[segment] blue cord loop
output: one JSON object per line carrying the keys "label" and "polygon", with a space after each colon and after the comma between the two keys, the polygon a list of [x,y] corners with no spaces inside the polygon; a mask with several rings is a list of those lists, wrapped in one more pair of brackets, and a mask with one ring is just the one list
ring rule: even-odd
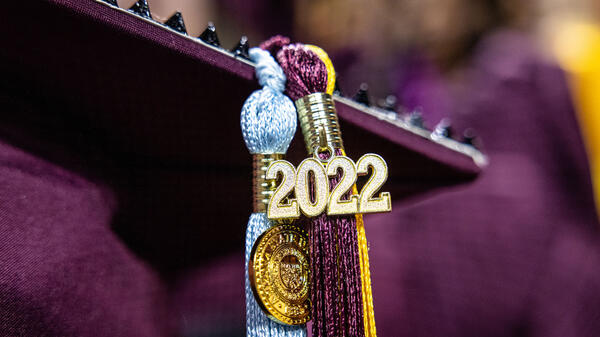
{"label": "blue cord loop", "polygon": [[[241,112],[240,122],[243,136],[246,145],[251,154],[261,154],[286,153],[297,127],[297,120],[295,107],[292,101],[284,94],[286,78],[281,68],[268,52],[257,48],[252,48],[249,52],[250,57],[256,64],[256,75],[260,84],[263,88],[252,93],[245,102]],[[306,337],[306,330],[305,325],[289,326],[276,323],[267,317],[257,303],[255,299],[250,285],[247,267],[253,245],[257,238],[264,232],[270,228],[273,224],[267,217],[265,213],[255,213],[250,216],[247,228],[245,246],[245,254],[246,268],[245,272],[246,318],[247,337]]]}
{"label": "blue cord loop", "polygon": [[297,118],[294,104],[288,97],[283,94],[286,79],[281,68],[269,53],[258,48],[252,48],[249,54],[256,63],[256,74],[260,84],[265,87],[252,93],[245,102],[241,114],[241,129],[247,147],[252,154],[259,154],[286,153],[297,127]]}
{"label": "blue cord loop", "polygon": [[250,57],[256,64],[256,74],[260,85],[264,87],[269,87],[279,92],[283,93],[285,89],[286,79],[285,75],[282,69],[270,54],[270,53],[259,48],[252,48],[250,51]]}

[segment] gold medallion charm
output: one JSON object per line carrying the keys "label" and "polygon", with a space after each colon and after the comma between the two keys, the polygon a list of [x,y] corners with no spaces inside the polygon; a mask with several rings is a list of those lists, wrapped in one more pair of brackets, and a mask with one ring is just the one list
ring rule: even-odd
{"label": "gold medallion charm", "polygon": [[307,235],[301,229],[294,225],[282,224],[273,227],[261,235],[255,242],[248,265],[249,277],[253,292],[258,303],[268,317],[279,323],[290,325],[303,324],[310,320],[309,282],[310,278],[308,243]]}

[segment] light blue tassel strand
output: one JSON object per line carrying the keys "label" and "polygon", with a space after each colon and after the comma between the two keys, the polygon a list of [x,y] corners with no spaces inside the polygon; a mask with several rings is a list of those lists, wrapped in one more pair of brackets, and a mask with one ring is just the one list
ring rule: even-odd
{"label": "light blue tassel strand", "polygon": [[[241,127],[244,140],[251,154],[270,154],[279,153],[284,154],[287,150],[296,130],[297,124],[296,110],[292,101],[283,94],[286,78],[281,68],[267,51],[256,48],[252,48],[249,53],[250,57],[256,64],[256,75],[263,88],[251,94],[244,104],[241,114]],[[257,303],[250,285],[248,271],[248,263],[253,245],[257,238],[264,232],[270,228],[273,224],[267,217],[265,213],[253,213],[250,217],[247,227],[245,247],[245,259],[246,263],[245,278],[246,312],[246,337],[306,337],[306,325],[289,326],[276,323],[267,317]]]}

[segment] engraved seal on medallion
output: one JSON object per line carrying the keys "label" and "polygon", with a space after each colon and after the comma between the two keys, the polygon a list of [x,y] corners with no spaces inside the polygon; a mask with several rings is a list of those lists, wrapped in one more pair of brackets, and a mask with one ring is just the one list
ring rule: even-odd
{"label": "engraved seal on medallion", "polygon": [[303,324],[310,320],[310,314],[309,285],[310,279],[308,241],[306,234],[298,226],[284,224],[274,226],[261,235],[256,241],[252,251],[248,267],[250,281],[253,292],[258,303],[268,317],[282,324],[293,325]]}

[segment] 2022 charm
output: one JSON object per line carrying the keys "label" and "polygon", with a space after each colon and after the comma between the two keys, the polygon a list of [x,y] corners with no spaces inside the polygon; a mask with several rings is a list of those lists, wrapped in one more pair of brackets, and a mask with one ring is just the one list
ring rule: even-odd
{"label": "2022 charm", "polygon": [[[388,169],[385,161],[380,155],[368,153],[362,156],[356,163],[346,156],[334,156],[325,165],[317,158],[308,158],[302,161],[296,169],[289,161],[279,160],[272,163],[266,171],[266,179],[276,180],[281,173],[281,180],[270,199],[267,209],[267,215],[269,219],[287,219],[300,217],[300,212],[308,217],[314,217],[326,211],[328,215],[391,212],[391,197],[389,192],[381,192],[378,196],[374,196],[388,178]],[[368,175],[370,166],[372,170],[372,174],[358,195],[356,191],[354,187],[358,177]],[[341,179],[330,193],[329,177],[336,177],[338,170],[342,171]],[[295,192],[295,198],[288,197],[293,191]],[[352,190],[348,199],[342,198]],[[313,193],[311,198],[311,187]]]}

